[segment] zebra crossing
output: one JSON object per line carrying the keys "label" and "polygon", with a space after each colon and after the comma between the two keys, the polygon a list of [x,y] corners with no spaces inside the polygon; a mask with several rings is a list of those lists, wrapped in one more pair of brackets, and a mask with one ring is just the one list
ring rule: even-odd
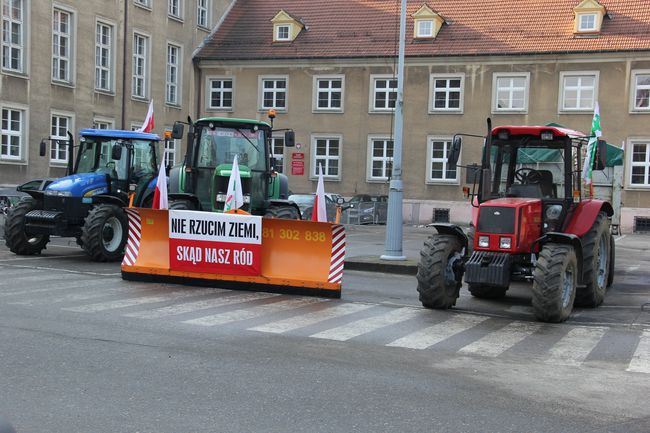
{"label": "zebra crossing", "polygon": [[[461,356],[492,358],[526,357],[546,364],[588,368],[593,362],[602,367],[601,353],[610,340],[618,338],[611,327],[570,324],[557,325],[476,315],[457,311],[434,311],[412,306],[357,302],[256,292],[235,291],[213,288],[187,288],[179,286],[125,282],[111,278],[95,278],[91,276],[68,276],[64,278],[50,278],[46,272],[39,272],[40,279],[48,281],[45,286],[34,276],[26,277],[18,275],[0,287],[0,303],[26,308],[51,308],[71,314],[110,314],[134,320],[147,320],[205,329],[218,329],[222,326],[236,327],[249,332],[328,340],[350,344],[373,344],[397,349],[455,353]],[[650,374],[650,329],[624,330],[617,328],[616,333],[626,332],[625,349],[619,359],[612,361],[610,356],[605,363],[612,368],[632,373]]]}

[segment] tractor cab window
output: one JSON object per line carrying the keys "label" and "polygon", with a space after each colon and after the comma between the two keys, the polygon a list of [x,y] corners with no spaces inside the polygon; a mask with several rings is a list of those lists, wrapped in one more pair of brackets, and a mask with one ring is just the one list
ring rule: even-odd
{"label": "tractor cab window", "polygon": [[[157,145],[147,140],[132,140],[133,150],[133,159],[132,180],[137,183],[140,179],[154,177],[157,171],[156,160]],[[126,156],[124,151],[122,157]]]}
{"label": "tractor cab window", "polygon": [[105,173],[110,175],[115,179],[125,179],[126,177],[128,163],[127,158],[127,152],[122,152],[122,158],[118,161],[111,160],[111,149],[116,140],[104,139],[103,140],[86,137],[82,137],[77,162],[77,173]]}
{"label": "tractor cab window", "polygon": [[208,127],[204,127],[201,132],[198,154],[198,163],[199,167],[210,168],[216,167],[222,164],[232,164],[236,154],[238,158],[238,164],[249,167],[252,171],[262,171],[266,169],[263,157],[264,153],[264,136],[262,130],[254,131],[241,129],[216,127],[212,129]]}

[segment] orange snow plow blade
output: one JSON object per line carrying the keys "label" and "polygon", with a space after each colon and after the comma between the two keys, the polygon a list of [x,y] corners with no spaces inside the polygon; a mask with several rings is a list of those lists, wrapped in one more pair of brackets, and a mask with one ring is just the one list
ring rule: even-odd
{"label": "orange snow plow blade", "polygon": [[343,225],[232,214],[223,214],[207,212],[132,208],[126,210],[129,218],[129,234],[122,267],[122,277],[127,280],[164,281],[176,283],[205,285],[247,290],[255,290],[340,298],[345,249],[345,233]]}

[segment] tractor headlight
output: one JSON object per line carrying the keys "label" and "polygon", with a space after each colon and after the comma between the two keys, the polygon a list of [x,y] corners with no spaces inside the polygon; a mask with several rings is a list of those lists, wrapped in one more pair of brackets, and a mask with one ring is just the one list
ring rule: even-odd
{"label": "tractor headlight", "polygon": [[216,201],[219,202],[225,202],[226,200],[226,194],[217,194],[216,197]]}
{"label": "tractor headlight", "polygon": [[510,249],[512,246],[512,239],[508,237],[501,237],[500,240],[499,244],[501,249]]}
{"label": "tractor headlight", "polygon": [[489,247],[489,237],[487,236],[479,236],[478,245],[478,246],[482,248],[486,248]]}
{"label": "tractor headlight", "polygon": [[45,191],[45,195],[49,196],[68,197],[72,196],[72,193],[69,191],[48,190],[47,190]]}
{"label": "tractor headlight", "polygon": [[244,195],[243,198],[244,203],[246,204],[250,203],[250,197],[251,199],[250,195]]}

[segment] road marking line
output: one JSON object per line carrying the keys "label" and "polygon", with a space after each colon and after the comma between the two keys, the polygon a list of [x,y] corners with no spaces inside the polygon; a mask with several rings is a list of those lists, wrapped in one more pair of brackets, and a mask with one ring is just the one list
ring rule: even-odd
{"label": "road marking line", "polygon": [[650,375],[650,331],[643,331],[640,337],[639,342],[626,371],[632,372],[649,373]]}
{"label": "road marking line", "polygon": [[[280,296],[279,294],[265,293],[248,293],[221,297],[217,298],[177,304],[146,311],[127,313],[122,316],[145,319],[153,319],[192,312],[251,301],[270,298]],[[219,293],[230,292],[229,290],[219,289],[213,289],[213,293]]]}
{"label": "road marking line", "polygon": [[198,290],[187,290],[177,291],[162,295],[132,298],[92,304],[82,306],[61,308],[63,310],[77,312],[89,313],[135,306],[139,305],[171,301],[196,296],[206,295],[214,292],[214,289],[202,289]]}
{"label": "road marking line", "polygon": [[47,304],[53,304],[65,302],[75,302],[104,297],[113,295],[120,292],[130,291],[132,289],[124,287],[126,288],[111,288],[103,289],[100,291],[96,291],[89,293],[76,293],[54,298],[39,298],[28,300],[15,301],[7,302],[7,304],[14,305],[22,305],[31,306]]}
{"label": "road marking line", "polygon": [[37,256],[23,257],[19,257],[8,259],[0,259],[1,263],[18,261],[37,260],[56,259],[76,257],[85,257],[85,254],[73,254],[75,255],[55,256]]}
{"label": "road marking line", "polygon": [[326,309],[308,313],[294,317],[289,318],[250,328],[249,330],[272,333],[282,333],[315,324],[329,319],[343,316],[364,310],[374,306],[365,304],[351,303],[347,303],[330,306]]}
{"label": "road marking line", "polygon": [[53,285],[49,287],[34,289],[26,289],[8,292],[0,292],[0,297],[4,297],[49,292],[59,291],[63,290],[74,289],[79,287],[100,286],[104,284],[108,285],[114,282],[103,279],[101,280],[88,280],[65,282]]}
{"label": "road marking line", "polygon": [[391,342],[386,346],[416,349],[425,349],[477,325],[490,318],[470,315],[454,315],[454,316],[442,322],[414,332]]}
{"label": "road marking line", "polygon": [[633,265],[635,266],[631,266],[627,267],[627,271],[634,271],[638,270],[640,266],[638,265]]}
{"label": "road marking line", "polygon": [[274,313],[318,303],[330,302],[330,300],[315,298],[298,298],[267,304],[245,309],[239,309],[232,311],[211,315],[189,320],[182,322],[185,323],[206,326],[211,326],[225,324],[238,321],[255,318],[261,316]]}
{"label": "road marking line", "polygon": [[543,326],[540,324],[528,323],[516,321],[511,323],[504,327],[491,333],[459,350],[460,353],[469,354],[474,354],[489,357],[496,357],[512,347],[521,341],[534,333]]}
{"label": "road marking line", "polygon": [[4,266],[15,268],[24,269],[44,271],[53,271],[62,272],[81,275],[104,276],[117,276],[121,275],[121,272],[103,273],[99,272],[85,271],[79,271],[68,269],[62,268],[58,268],[39,266],[34,266],[20,265],[8,264]]}
{"label": "road marking line", "polygon": [[44,283],[55,280],[61,280],[70,279],[70,275],[44,275],[44,273],[40,273],[37,275],[26,275],[13,277],[1,282],[0,283],[0,287],[6,287],[20,285],[31,282],[44,282]]}
{"label": "road marking line", "polygon": [[549,350],[549,356],[544,363],[561,365],[578,366],[582,363],[601,340],[607,331],[607,328],[595,327],[584,327],[580,326],[572,329]]}

